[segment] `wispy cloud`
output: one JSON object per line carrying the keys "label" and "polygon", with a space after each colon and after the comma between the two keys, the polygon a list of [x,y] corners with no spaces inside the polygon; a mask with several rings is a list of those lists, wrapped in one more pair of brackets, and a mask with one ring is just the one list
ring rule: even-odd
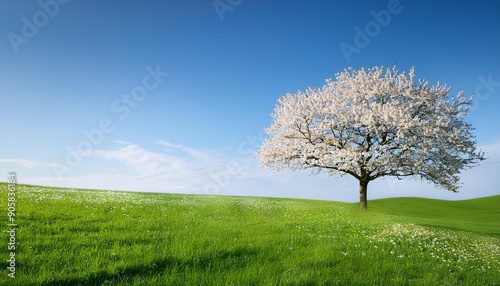
{"label": "wispy cloud", "polygon": [[[194,188],[196,184],[200,184],[200,181],[206,171],[212,167],[196,157],[191,156],[193,149],[179,145],[175,145],[177,149],[181,149],[186,154],[171,155],[166,152],[157,152],[148,150],[143,148],[138,145],[124,142],[122,148],[115,150],[95,150],[92,155],[93,157],[107,160],[115,162],[119,166],[125,166],[129,172],[128,178],[123,180],[130,181],[130,179],[142,183],[148,190],[159,191],[176,191],[183,190],[187,191]],[[196,156],[201,157],[206,157],[210,155],[207,155],[197,151]]]}
{"label": "wispy cloud", "polygon": [[166,167],[171,168],[176,168],[181,171],[184,168],[182,160],[166,155],[166,154],[154,152],[146,150],[137,145],[129,144],[117,150],[97,150],[93,151],[92,156],[95,157],[118,162],[133,170],[142,177],[154,176],[162,173]]}
{"label": "wispy cloud", "polygon": [[50,176],[53,168],[61,167],[56,163],[17,159],[0,159],[1,169],[7,171],[18,171],[23,174],[25,183],[69,187],[98,188],[161,192],[183,192],[192,193],[202,188],[209,177],[210,172],[219,168],[224,165],[225,157],[213,150],[202,150],[161,140],[154,144],[161,146],[159,150],[151,150],[130,142],[116,140],[114,144],[118,147],[106,150],[102,149],[93,150],[91,156],[87,159],[87,164],[61,180],[55,176]]}
{"label": "wispy cloud", "polygon": [[160,140],[154,143],[164,147],[166,152],[170,152],[173,150],[181,151],[188,155],[192,158],[205,163],[214,163],[224,156],[214,150],[202,150],[183,145],[171,143],[165,140]]}
{"label": "wispy cloud", "polygon": [[47,162],[31,160],[21,159],[0,159],[0,163],[5,164],[11,164],[20,166],[26,168],[30,169],[43,168],[54,168],[59,167],[61,166],[57,163]]}
{"label": "wispy cloud", "polygon": [[[352,201],[357,201],[357,181],[351,178],[332,178],[325,175],[311,176],[309,171],[274,173],[259,167],[257,158],[242,155],[232,156],[220,150],[202,150],[188,146],[161,140],[147,148],[133,143],[122,141],[115,141],[115,148],[107,150],[94,150],[87,162],[91,163],[79,172],[66,177],[61,181],[54,175],[50,176],[52,168],[58,167],[56,163],[19,159],[0,159],[1,171],[18,171],[21,183],[68,187],[158,192],[193,193],[214,193],[232,195],[244,195],[290,197]],[[494,178],[500,163],[500,140],[478,147],[488,153],[489,158],[477,167],[466,171],[461,175],[463,186],[458,194],[436,189],[433,185],[411,180],[398,180],[394,178],[374,181],[369,188],[370,199],[397,196],[420,196],[447,199],[461,199],[498,194]]]}
{"label": "wispy cloud", "polygon": [[130,142],[121,140],[114,140],[113,143],[125,145],[129,145],[133,143]]}

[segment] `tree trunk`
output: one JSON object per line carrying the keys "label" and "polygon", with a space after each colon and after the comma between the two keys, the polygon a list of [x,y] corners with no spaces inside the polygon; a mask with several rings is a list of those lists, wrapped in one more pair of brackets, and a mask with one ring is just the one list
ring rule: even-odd
{"label": "tree trunk", "polygon": [[366,210],[367,208],[367,191],[368,183],[369,181],[360,180],[359,183],[360,203],[361,209]]}

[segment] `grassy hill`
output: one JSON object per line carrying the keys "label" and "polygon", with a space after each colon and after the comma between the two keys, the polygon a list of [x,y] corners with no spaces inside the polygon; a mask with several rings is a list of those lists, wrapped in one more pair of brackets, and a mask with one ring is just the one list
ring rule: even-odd
{"label": "grassy hill", "polygon": [[500,238],[500,195],[489,197],[458,201],[448,201],[418,198],[396,198],[376,200],[372,201],[370,206],[372,211],[388,216],[394,216],[397,220],[417,223],[420,225],[437,227],[491,235]]}
{"label": "grassy hill", "polygon": [[[3,266],[0,275],[0,285],[500,285],[500,196],[463,201],[445,201],[410,198],[387,199],[371,201],[367,212],[362,212],[357,204],[309,200],[218,196],[157,194],[78,190],[18,185],[16,193],[16,279],[8,278],[9,232],[1,232],[0,255]],[[7,185],[0,184],[1,219],[4,230],[9,230],[7,211]]]}

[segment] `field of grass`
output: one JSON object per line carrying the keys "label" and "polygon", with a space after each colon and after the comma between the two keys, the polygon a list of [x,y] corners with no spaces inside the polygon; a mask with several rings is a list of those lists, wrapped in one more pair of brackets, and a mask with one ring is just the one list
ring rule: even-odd
{"label": "field of grass", "polygon": [[403,198],[369,201],[369,211],[361,211],[358,204],[308,200],[197,195],[154,194],[64,189],[18,185],[16,193],[16,279],[8,278],[9,241],[7,207],[7,184],[0,184],[0,197],[2,232],[0,239],[0,258],[3,266],[0,275],[0,285],[500,285],[500,196],[464,201],[445,201]]}

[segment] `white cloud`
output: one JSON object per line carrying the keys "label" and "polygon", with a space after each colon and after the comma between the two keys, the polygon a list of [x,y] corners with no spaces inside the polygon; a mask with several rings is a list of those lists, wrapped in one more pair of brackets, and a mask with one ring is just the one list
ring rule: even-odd
{"label": "white cloud", "polygon": [[141,177],[147,177],[161,174],[165,167],[182,169],[182,160],[172,157],[162,153],[152,152],[133,144],[130,144],[117,150],[107,151],[109,150],[95,150],[92,154],[93,157],[102,158],[108,160],[116,161],[135,171]]}
{"label": "white cloud", "polygon": [[199,161],[210,164],[210,163],[214,163],[223,157],[223,155],[213,150],[201,150],[178,144],[174,144],[164,140],[160,140],[154,143],[160,145],[166,148],[165,151],[168,152],[172,152],[172,149],[180,151]]}
{"label": "white cloud", "polygon": [[[232,195],[308,198],[354,202],[358,200],[358,184],[356,180],[348,176],[342,178],[332,177],[322,174],[314,176],[308,171],[274,173],[258,166],[258,159],[243,155],[229,156],[219,150],[202,150],[161,140],[154,143],[164,149],[154,151],[129,142],[117,141],[119,148],[110,150],[94,150],[91,157],[86,158],[90,166],[80,168],[79,172],[65,176],[64,180],[59,180],[50,170],[58,164],[31,160],[9,159],[0,159],[2,170],[6,172],[5,167],[14,164],[26,169],[17,171],[21,183],[68,187],[157,192],[196,193],[210,193]],[[500,140],[493,143],[480,146],[480,149],[488,152],[488,159],[473,169],[464,171],[460,178],[463,185],[458,194],[437,188],[433,185],[417,180],[406,179],[400,181],[395,178],[380,179],[370,183],[368,193],[369,199],[399,196],[415,196],[446,199],[464,199],[499,194],[495,179],[500,169]]]}
{"label": "white cloud", "polygon": [[174,155],[168,152],[148,150],[138,145],[123,141],[117,141],[113,143],[120,144],[119,148],[110,150],[93,150],[92,155],[86,158],[84,163],[62,178],[58,178],[52,168],[61,167],[59,164],[39,161],[15,159],[0,159],[0,171],[10,172],[7,168],[12,168],[17,171],[22,179],[21,183],[68,187],[83,188],[112,189],[161,192],[185,192],[189,193],[201,188],[207,179],[211,170],[216,169],[223,164],[221,156],[214,156],[215,152],[211,151],[204,151],[180,145],[170,145],[165,141],[158,141],[163,145],[176,148],[178,152]]}
{"label": "white cloud", "polygon": [[125,145],[128,145],[133,144],[131,142],[119,140],[114,140],[113,143]]}
{"label": "white cloud", "polygon": [[[117,150],[95,150],[92,155],[94,157],[113,161],[119,165],[127,167],[130,172],[128,178],[133,182],[140,182],[143,187],[137,190],[143,190],[144,186],[150,191],[178,191],[181,189],[187,190],[194,187],[195,183],[199,183],[199,179],[206,170],[211,167],[198,160],[189,154],[181,154],[177,156],[173,156],[163,152],[156,152],[148,150],[134,144],[129,144]],[[186,147],[183,151],[191,150]]]}
{"label": "white cloud", "polygon": [[56,163],[39,161],[22,159],[0,159],[0,163],[9,164],[19,165],[19,166],[30,169],[41,168],[53,168],[60,167],[60,164]]}

